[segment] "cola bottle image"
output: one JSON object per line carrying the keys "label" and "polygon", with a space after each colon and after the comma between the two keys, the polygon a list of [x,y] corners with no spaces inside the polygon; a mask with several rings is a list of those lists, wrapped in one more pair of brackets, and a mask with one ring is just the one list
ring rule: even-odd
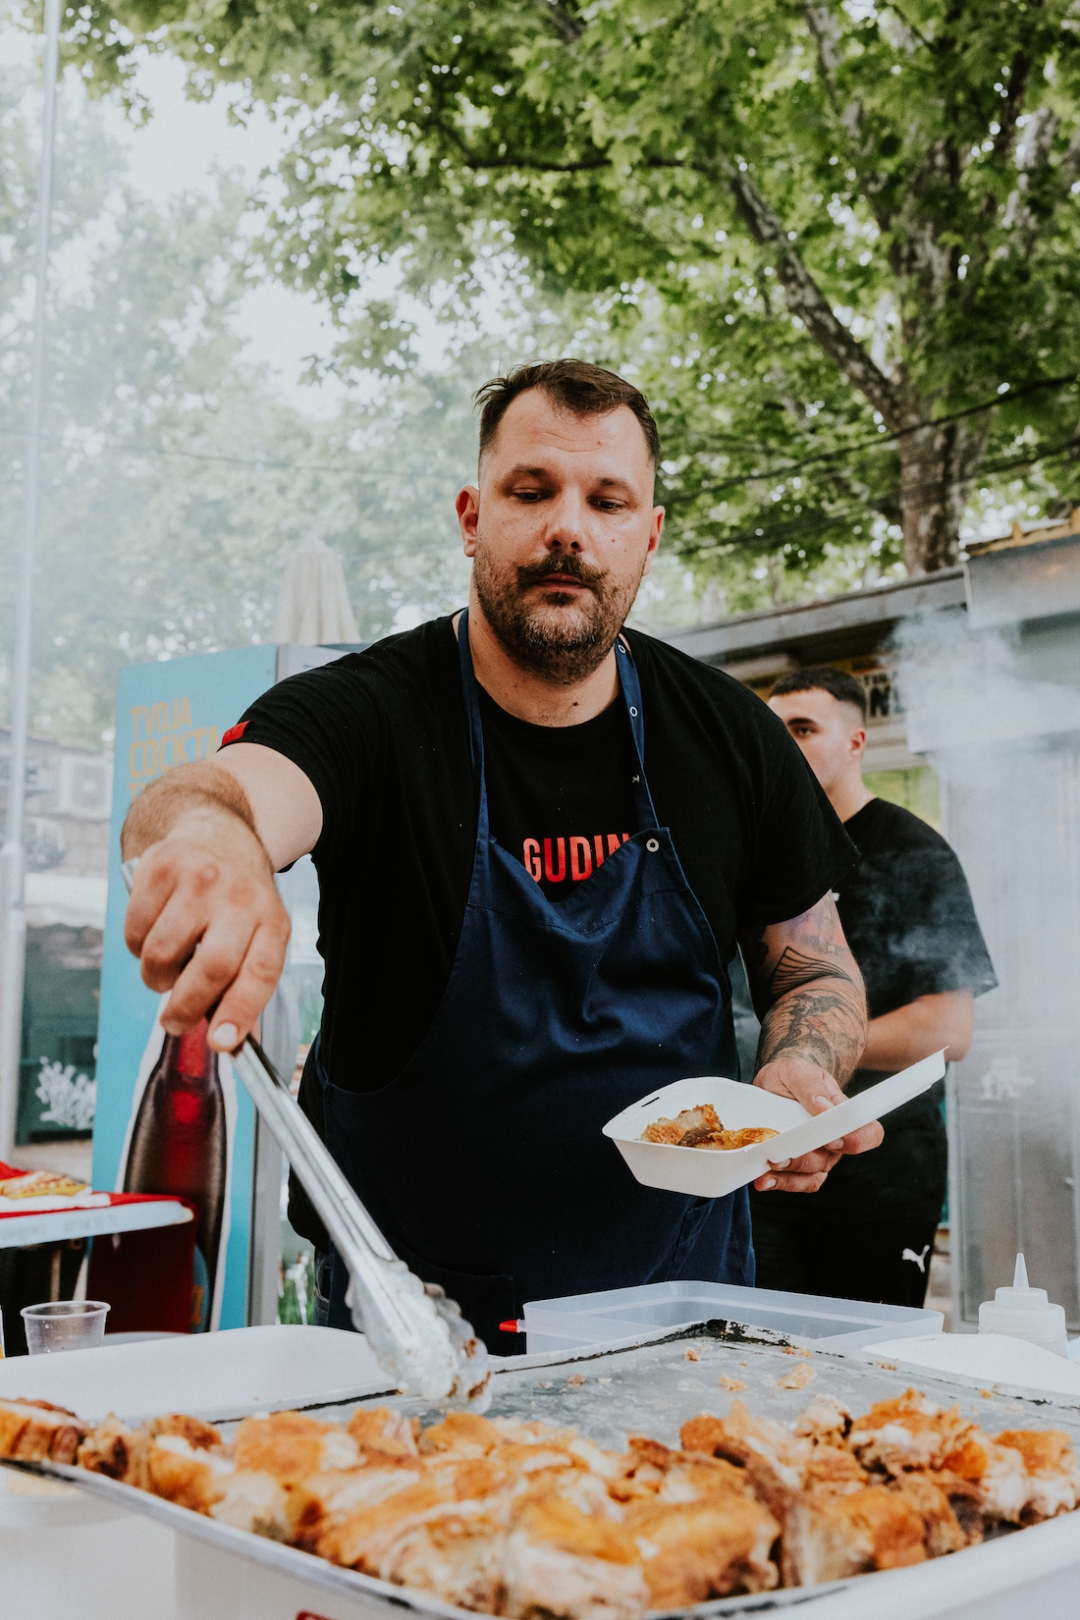
{"label": "cola bottle image", "polygon": [[196,1028],[181,1036],[166,1035],[157,1061],[147,1081],[132,1128],[123,1183],[123,1191],[174,1195],[189,1201],[197,1211],[193,1328],[209,1325],[223,1223],[227,1166],[227,1122],[218,1056],[207,1044],[208,1023],[204,1019]]}

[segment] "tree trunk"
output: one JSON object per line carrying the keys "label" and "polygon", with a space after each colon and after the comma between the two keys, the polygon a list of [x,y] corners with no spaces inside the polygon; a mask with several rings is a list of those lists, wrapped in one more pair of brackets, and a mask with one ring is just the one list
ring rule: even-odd
{"label": "tree trunk", "polygon": [[921,429],[903,436],[900,445],[901,470],[900,497],[905,563],[909,574],[933,572],[953,565],[958,561],[960,524],[971,482],[977,472],[985,442],[985,430],[974,430],[959,421]]}

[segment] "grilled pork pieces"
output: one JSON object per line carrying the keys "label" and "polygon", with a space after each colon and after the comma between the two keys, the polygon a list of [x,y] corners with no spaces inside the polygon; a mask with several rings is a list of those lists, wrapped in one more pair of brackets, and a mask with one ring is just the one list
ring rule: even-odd
{"label": "grilled pork pieces", "polygon": [[426,1429],[388,1408],[358,1409],[344,1428],[293,1411],[245,1419],[227,1445],[215,1427],[183,1414],[166,1415],[133,1430],[113,1416],[91,1429],[72,1414],[40,1402],[0,1401],[0,1457],[72,1462],[244,1530],[279,1540],[392,1583],[417,1588],[464,1608],[520,1620],[541,1614],[573,1620],[638,1620],[647,1611],[677,1609],[736,1592],[763,1592],[923,1562],[978,1542],[989,1524],[1028,1524],[1074,1508],[1080,1501],[1080,1477],[1069,1437],[1058,1431],[1009,1430],[992,1439],[967,1420],[910,1390],[854,1419],[834,1398],[819,1394],[793,1426],[755,1417],[736,1400],[725,1418],[704,1414],[683,1425],[680,1450],[634,1435],[623,1452],[606,1451],[578,1434],[533,1422],[454,1414]]}

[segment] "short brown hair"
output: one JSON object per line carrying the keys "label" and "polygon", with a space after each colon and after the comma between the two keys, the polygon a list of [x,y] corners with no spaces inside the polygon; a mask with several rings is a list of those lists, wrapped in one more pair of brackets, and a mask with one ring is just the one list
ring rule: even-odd
{"label": "short brown hair", "polygon": [[850,704],[859,711],[865,723],[867,717],[868,707],[865,689],[862,683],[852,675],[831,666],[808,666],[784,675],[775,683],[769,695],[773,697],[814,690],[822,690],[833,696],[836,701]]}
{"label": "short brown hair", "polygon": [[660,441],[657,425],[643,393],[612,371],[584,361],[564,358],[556,360],[519,365],[505,375],[488,380],[473,397],[480,410],[479,454],[481,458],[495,439],[499,425],[509,406],[520,394],[533,389],[541,391],[557,406],[579,417],[607,414],[624,405],[634,414],[642,429],[653,466],[659,463]]}

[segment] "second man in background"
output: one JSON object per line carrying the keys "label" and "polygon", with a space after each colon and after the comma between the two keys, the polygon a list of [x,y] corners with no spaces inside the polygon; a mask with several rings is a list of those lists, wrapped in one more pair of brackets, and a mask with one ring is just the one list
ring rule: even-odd
{"label": "second man in background", "polygon": [[[997,985],[959,860],[945,840],[919,817],[870,793],[861,775],[866,739],[866,698],[858,679],[830,667],[811,667],[784,676],[768,700],[798,744],[862,857],[834,894],[843,929],[865,981],[870,1022],[861,1065],[845,1089],[852,1095],[944,1047],[949,1062],[965,1057],[973,1032],[974,998]],[[863,1159],[843,1158],[812,1201],[781,1192],[751,1194],[758,1287],[919,1307],[924,1302],[934,1241],[947,1189],[947,1144],[940,1085],[885,1117],[885,1143]]]}

